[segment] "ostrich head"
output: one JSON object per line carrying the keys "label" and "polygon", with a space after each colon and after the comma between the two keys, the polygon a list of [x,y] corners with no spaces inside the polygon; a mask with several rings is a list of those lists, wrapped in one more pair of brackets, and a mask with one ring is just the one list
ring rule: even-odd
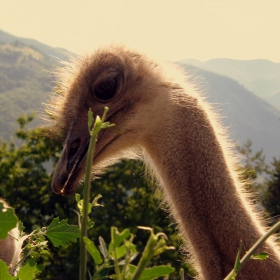
{"label": "ostrich head", "polygon": [[76,190],[79,182],[85,171],[86,154],[89,142],[89,134],[87,124],[87,114],[90,107],[95,115],[102,115],[105,106],[110,107],[107,116],[107,120],[115,124],[114,128],[103,130],[98,137],[93,164],[94,172],[98,172],[104,166],[112,163],[119,158],[129,158],[137,156],[136,148],[145,146],[145,142],[150,140],[157,125],[163,126],[159,121],[164,110],[161,105],[164,99],[170,98],[169,93],[172,87],[176,90],[176,85],[165,77],[161,67],[144,56],[127,50],[121,47],[115,47],[97,51],[94,55],[85,57],[67,65],[64,69],[58,72],[59,80],[57,84],[57,90],[59,94],[55,95],[49,105],[57,129],[65,138],[64,148],[53,177],[52,188],[54,192],[65,196],[73,194]]}

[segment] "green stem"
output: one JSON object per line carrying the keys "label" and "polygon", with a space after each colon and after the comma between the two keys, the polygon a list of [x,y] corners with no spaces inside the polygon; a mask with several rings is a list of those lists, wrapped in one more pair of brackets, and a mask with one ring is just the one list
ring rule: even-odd
{"label": "green stem", "polygon": [[[127,266],[129,262],[130,256],[130,252],[129,254],[125,254],[125,263],[123,267],[122,274],[122,279],[125,279],[126,272]],[[129,250],[130,249],[126,248],[127,252],[129,252]]]}
{"label": "green stem", "polygon": [[94,125],[92,129],[91,128],[93,119],[92,118],[92,113],[90,108],[88,115],[88,124],[89,132],[91,136],[88,150],[87,154],[86,167],[85,181],[83,195],[83,208],[82,221],[80,239],[80,261],[79,280],[86,280],[87,266],[87,254],[86,245],[82,237],[87,237],[88,213],[88,209],[90,194],[91,169],[97,136],[100,130],[113,126],[109,124],[109,122],[105,123],[106,115],[109,109],[105,106],[103,115],[101,119],[97,116]]}
{"label": "green stem", "polygon": [[184,280],[184,269],[182,268],[180,268],[180,280]]}
{"label": "green stem", "polygon": [[121,280],[121,276],[119,267],[118,262],[116,250],[116,248],[114,248],[114,260],[115,268],[117,279],[117,280]]}
{"label": "green stem", "polygon": [[92,134],[88,150],[86,165],[86,171],[84,188],[83,193],[83,207],[82,224],[80,238],[80,273],[79,278],[80,280],[84,280],[86,279],[87,267],[87,252],[85,243],[83,239],[83,237],[87,237],[88,213],[88,208],[90,193],[90,187],[91,169],[91,165],[93,158],[94,148],[95,150],[96,135]]}
{"label": "green stem", "polygon": [[149,262],[153,255],[152,250],[153,252],[154,245],[155,245],[157,241],[157,238],[152,231],[148,241],[142,254],[142,256],[132,277],[132,280],[138,280],[143,272],[148,263]]}
{"label": "green stem", "polygon": [[266,240],[269,237],[278,230],[280,229],[280,221],[277,223],[265,234],[255,243],[243,257],[240,261],[240,265],[238,269],[234,268],[224,279],[225,280],[229,280],[241,270],[245,264],[249,261],[251,257],[256,251]]}

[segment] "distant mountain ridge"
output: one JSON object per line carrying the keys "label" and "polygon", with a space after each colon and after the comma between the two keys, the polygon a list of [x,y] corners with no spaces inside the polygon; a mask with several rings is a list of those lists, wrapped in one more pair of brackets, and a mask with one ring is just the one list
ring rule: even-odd
{"label": "distant mountain ridge", "polygon": [[[38,50],[19,41],[16,41],[12,43],[0,43],[0,136],[7,140],[9,139],[15,129],[17,128],[16,119],[25,113],[26,114],[31,114],[35,112],[39,113],[42,109],[42,102],[46,102],[47,95],[51,91],[52,81],[50,74],[46,72],[53,68],[55,64],[49,57]],[[35,121],[33,125],[38,124],[39,120]]]}
{"label": "distant mountain ridge", "polygon": [[205,94],[207,100],[215,106],[222,117],[222,121],[226,128],[227,126],[232,137],[234,139],[240,144],[244,143],[250,138],[253,142],[254,152],[263,149],[268,161],[272,160],[273,156],[280,156],[280,111],[265,101],[248,90],[233,79],[191,66],[192,65],[181,64],[185,69],[201,87]]}
{"label": "distant mountain ridge", "polygon": [[252,60],[237,60],[222,58],[217,58],[202,62],[198,60],[190,59],[180,61],[180,63],[183,63],[191,65],[201,69],[216,73],[225,76],[229,77],[237,81],[241,84],[245,86],[248,90],[253,92],[257,95],[264,99],[275,107],[280,109],[280,63],[276,63],[271,61],[262,59]]}
{"label": "distant mountain ridge", "polygon": [[[53,82],[48,71],[55,67],[57,63],[53,56],[63,59],[59,48],[52,48],[35,40],[21,38],[11,35],[0,30],[0,138],[3,137],[8,141],[16,126],[15,120],[24,113],[42,112],[42,103],[46,101],[53,85]],[[253,141],[255,152],[263,148],[268,162],[271,162],[273,156],[280,157],[280,123],[279,121],[280,111],[275,108],[248,90],[238,82],[230,78],[189,65],[181,63],[187,72],[192,74],[196,77],[204,77],[202,78],[197,78],[207,94],[207,98],[215,106],[222,116],[225,125],[230,128],[232,138],[241,144],[250,139]],[[237,71],[239,67],[232,67]],[[192,60],[192,64],[198,61]],[[66,49],[63,52],[67,53]]]}
{"label": "distant mountain ridge", "polygon": [[72,53],[62,48],[54,48],[45,44],[42,43],[34,39],[25,38],[17,37],[1,30],[0,31],[0,42],[7,43],[14,43],[17,41],[19,41],[38,50],[46,55],[50,57],[51,60],[57,61],[57,58],[63,60],[67,60],[68,58],[67,54]]}

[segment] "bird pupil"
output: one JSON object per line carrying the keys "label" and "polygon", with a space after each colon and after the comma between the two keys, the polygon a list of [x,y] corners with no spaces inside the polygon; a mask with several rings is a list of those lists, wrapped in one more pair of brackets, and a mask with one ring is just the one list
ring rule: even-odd
{"label": "bird pupil", "polygon": [[102,82],[96,87],[95,92],[95,96],[100,99],[105,100],[109,99],[113,97],[116,91],[117,87],[117,78],[116,78]]}

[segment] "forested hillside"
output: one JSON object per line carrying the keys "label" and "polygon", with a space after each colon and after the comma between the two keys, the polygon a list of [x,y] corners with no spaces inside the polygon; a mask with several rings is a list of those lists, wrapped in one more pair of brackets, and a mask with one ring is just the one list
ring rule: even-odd
{"label": "forested hillside", "polygon": [[16,119],[20,117],[23,114],[30,114],[34,112],[40,112],[43,103],[46,99],[47,93],[51,91],[51,77],[48,71],[54,66],[54,62],[46,55],[31,46],[26,45],[19,41],[17,41],[9,44],[0,42],[0,102],[1,106],[0,121],[0,126],[1,130],[0,136],[9,139],[16,127]]}

